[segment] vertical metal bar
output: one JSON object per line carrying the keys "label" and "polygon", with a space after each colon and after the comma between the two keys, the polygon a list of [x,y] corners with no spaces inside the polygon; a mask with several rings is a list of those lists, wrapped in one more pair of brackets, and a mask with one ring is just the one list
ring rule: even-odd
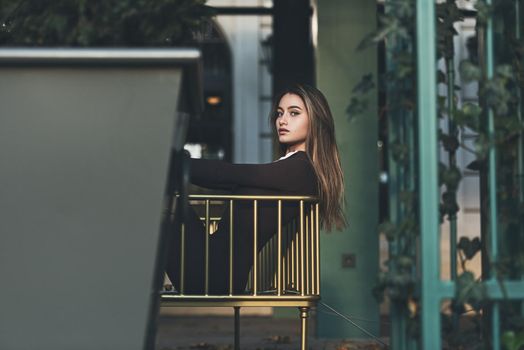
{"label": "vertical metal bar", "polygon": [[492,345],[494,350],[499,350],[501,341],[500,340],[500,313],[499,304],[498,300],[493,302],[492,315],[491,313],[492,319]]}
{"label": "vertical metal bar", "polygon": [[286,262],[285,251],[283,251],[283,255],[280,258],[280,259],[282,263],[282,293],[285,293],[286,283],[285,279],[286,277]]}
{"label": "vertical metal bar", "polygon": [[184,293],[185,286],[184,282],[185,278],[185,225],[183,222],[181,225],[181,245],[180,250],[181,248],[180,261],[180,294],[183,295]]}
{"label": "vertical metal bar", "polygon": [[229,240],[229,296],[233,295],[233,280],[234,276],[233,275],[234,253],[234,229],[233,225],[234,213],[234,201],[230,199],[229,214],[229,227],[230,225]]}
{"label": "vertical metal bar", "polygon": [[[519,203],[522,204],[524,203],[524,134],[521,130],[519,133],[519,140],[518,147],[517,160],[519,195]],[[515,10],[516,22],[515,26],[516,32],[515,34],[518,42],[521,38],[521,25],[520,14],[521,10],[520,3],[521,0],[517,0],[515,3]],[[523,121],[523,114],[522,110],[523,106],[521,98],[522,96],[522,92],[519,84],[517,87],[518,100],[518,104],[517,113],[519,122],[522,123]]]}
{"label": "vertical metal bar", "polygon": [[270,268],[268,268],[268,270],[267,275],[268,275],[267,279],[268,289],[277,289],[276,272],[276,265],[274,260],[275,254],[274,252],[276,251],[275,247],[274,247],[276,242],[274,237],[273,236],[271,243],[271,253],[267,253],[267,260],[269,264]]}
{"label": "vertical metal bar", "polygon": [[269,270],[271,275],[270,278],[270,283],[272,287],[276,290],[277,288],[277,282],[275,258],[275,250],[276,252],[275,245],[276,242],[273,238],[270,242],[270,252],[268,256],[270,263],[270,270]]}
{"label": "vertical metal bar", "polygon": [[310,269],[308,274],[309,276],[310,285],[309,290],[309,294],[314,294],[314,278],[315,274],[314,269],[314,219],[314,212],[313,205],[311,202],[310,207],[310,227],[309,242],[310,242],[307,253],[310,258],[309,259],[309,263]]}
{"label": "vertical metal bar", "polygon": [[315,267],[315,224],[314,222],[315,218],[314,214],[313,203],[311,203],[310,212],[310,234],[309,239],[310,243],[308,253],[310,257],[310,292],[309,290],[310,295],[315,295],[315,278],[316,274]]}
{"label": "vertical metal bar", "polygon": [[[498,215],[497,198],[497,182],[496,165],[497,161],[496,157],[495,134],[494,115],[493,110],[488,109],[488,136],[490,143],[490,147],[488,153],[488,175],[489,211],[490,255],[494,264],[498,259],[498,234],[497,219]],[[487,20],[486,33],[486,77],[488,80],[493,78],[494,62],[493,29],[493,19],[491,15]],[[492,311],[492,344],[494,350],[500,350],[500,334],[499,305],[498,301],[494,301]],[[497,279],[497,273],[496,269],[492,269],[491,279]],[[486,3],[489,7],[492,3],[492,0],[486,0]]]}
{"label": "vertical metal bar", "polygon": [[297,290],[297,280],[296,276],[297,276],[296,272],[297,268],[297,262],[296,258],[297,254],[297,239],[296,235],[297,235],[296,225],[293,223],[291,234],[291,284],[293,285],[293,289]]}
{"label": "vertical metal bar", "polygon": [[299,261],[300,255],[299,257],[300,251],[300,237],[299,226],[297,222],[295,229],[295,288],[298,293],[300,290],[300,259]]}
{"label": "vertical metal bar", "polygon": [[273,287],[272,282],[273,284],[273,272],[272,263],[273,265],[271,252],[272,250],[272,243],[268,248],[266,254],[266,261],[267,265],[266,274],[266,279],[267,289],[272,289]]}
{"label": "vertical metal bar", "polygon": [[272,278],[272,266],[271,268],[272,261],[271,257],[272,247],[272,241],[270,240],[266,245],[264,249],[264,255],[267,266],[266,265],[265,272],[264,277],[263,277],[266,282],[265,283],[265,289],[269,289],[271,288]]}
{"label": "vertical metal bar", "polygon": [[[397,318],[396,319],[398,335],[398,340],[402,349],[408,349],[407,314],[405,311],[405,306],[395,301],[392,307]],[[407,123],[410,116],[410,112],[406,111],[400,115],[400,121],[397,126],[398,140],[404,145],[408,144],[411,126]],[[398,175],[398,180],[397,184],[399,193],[405,193],[409,176],[410,170],[405,164],[400,164],[397,169]],[[401,236],[396,239],[396,255],[400,251],[404,251],[408,242],[407,237],[401,237]],[[398,203],[398,209],[399,221],[405,218],[408,211],[407,204],[401,200]]]}
{"label": "vertical metal bar", "polygon": [[[495,137],[494,115],[491,109],[488,112],[488,133],[490,144],[488,155],[488,161],[489,167],[488,171],[489,183],[489,194],[490,240],[491,256],[494,262],[496,261],[498,256],[498,239],[497,216],[497,207],[496,186],[497,182],[496,173],[496,151],[494,143]],[[486,38],[486,67],[487,79],[491,79],[493,76],[494,57],[493,56],[493,26],[492,19],[490,16],[487,21]],[[491,6],[491,0],[487,0],[486,3]]]}
{"label": "vertical metal bar", "polygon": [[286,270],[285,268],[286,274],[286,278],[285,280],[286,282],[284,286],[284,291],[285,291],[289,288],[291,281],[291,249],[290,230],[290,226],[289,223],[286,227],[286,232],[285,230],[286,238]]}
{"label": "vertical metal bar", "polygon": [[[399,120],[402,119],[398,111],[393,110],[388,115],[387,125],[388,139],[388,150],[387,154],[388,170],[388,175],[389,219],[392,224],[398,224],[400,216],[399,203],[399,180],[400,176],[399,165],[396,161],[391,150],[395,142],[399,142]],[[395,306],[395,302],[391,302],[389,310],[391,321],[390,329],[391,339],[390,344],[393,349],[401,349],[405,348],[402,337],[401,321],[402,319]],[[393,41],[387,41],[386,46],[386,57],[387,71],[391,72],[395,70],[395,56],[399,50],[400,44],[393,36]],[[388,240],[388,248],[389,256],[391,257],[398,252],[398,245],[396,240],[392,241]],[[394,96],[398,86],[388,82],[387,92],[387,96]],[[391,272],[396,268],[393,259],[389,259],[388,268]],[[391,6],[385,6],[386,13],[389,13]],[[388,104],[394,102],[388,101]]]}
{"label": "vertical metal bar", "polygon": [[300,265],[300,290],[301,296],[305,296],[304,281],[304,245],[303,247],[304,241],[304,202],[302,199],[300,202],[300,230],[299,241],[300,257],[299,261]]}
{"label": "vertical metal bar", "polygon": [[[517,185],[519,189],[519,205],[524,205],[524,134],[521,130],[519,133],[519,139],[517,153]],[[515,35],[518,42],[521,38],[521,29],[520,10],[521,12],[520,1],[522,0],[516,0],[515,3]],[[519,122],[522,123],[523,122],[522,111],[523,105],[521,100],[522,94],[520,84],[517,87],[518,104],[517,113]],[[524,236],[524,223],[521,219],[520,224],[520,228],[521,236]],[[524,302],[521,300],[520,306],[521,310],[521,316],[524,316]],[[521,276],[522,279],[524,276]]]}
{"label": "vertical metal bar", "polygon": [[277,237],[277,289],[277,294],[279,297],[282,293],[282,263],[281,259],[282,253],[282,201],[278,199],[278,218],[277,222],[278,226]]}
{"label": "vertical metal bar", "polygon": [[240,328],[240,307],[238,306],[234,306],[234,350],[240,350],[240,334],[239,336]]}
{"label": "vertical metal bar", "polygon": [[419,145],[420,216],[422,252],[421,251],[422,274],[422,349],[441,349],[440,301],[441,297],[438,293],[438,285],[440,281],[439,268],[439,214],[438,171],[437,166],[438,152],[437,147],[436,84],[436,60],[435,5],[433,1],[417,0],[416,4],[417,62],[418,117]]}
{"label": "vertical metal bar", "polygon": [[310,283],[309,278],[309,262],[310,258],[308,253],[309,239],[309,222],[310,222],[308,214],[306,210],[305,219],[305,227],[304,248],[304,257],[303,257],[305,265],[305,292],[308,296],[309,294],[309,287]]}
{"label": "vertical metal bar", "polygon": [[209,293],[209,214],[210,216],[209,207],[209,199],[206,199],[205,204],[205,295],[207,296]]}
{"label": "vertical metal bar", "polygon": [[265,246],[263,249],[263,259],[264,263],[261,267],[263,270],[263,275],[262,279],[263,283],[262,289],[267,290],[271,289],[271,271],[270,266],[271,260],[271,256],[269,253],[270,248],[271,244],[271,239]]}
{"label": "vertical metal bar", "polygon": [[272,270],[271,267],[272,261],[272,257],[270,253],[273,242],[273,238],[271,238],[262,249],[259,255],[260,259],[259,260],[259,269],[260,273],[259,282],[259,290],[266,291],[271,289]]}
{"label": "vertical metal bar", "polygon": [[[413,111],[406,111],[404,118],[405,122],[404,127],[406,132],[405,135],[409,151],[409,165],[406,176],[403,180],[405,187],[404,189],[412,193],[416,193],[416,183],[417,179],[416,168],[416,136],[417,132],[415,126]],[[408,350],[412,350],[417,348],[418,340],[409,332],[408,325],[410,317],[405,308],[401,311],[399,311],[402,321],[400,326],[403,330],[402,340],[404,347]],[[406,249],[411,256],[415,258],[417,257],[417,247],[416,238],[410,236],[404,241],[402,249]],[[417,268],[411,267],[411,275],[414,280],[419,280]],[[405,216],[407,212],[406,209],[413,212],[417,212],[416,211],[411,204],[411,208],[406,208],[404,205],[404,211],[401,215]],[[410,215],[414,215],[416,220],[418,220],[417,214],[413,213]],[[438,247],[439,254],[440,256],[440,250]]]}
{"label": "vertical metal bar", "polygon": [[315,252],[316,258],[316,294],[319,295],[320,293],[320,220],[319,207],[319,203],[315,203],[316,217],[316,227],[315,231],[316,239],[316,254]]}
{"label": "vertical metal bar", "polygon": [[[448,58],[446,61],[446,67],[448,78],[448,84],[447,88],[448,92],[448,131],[451,136],[456,136],[456,128],[453,120],[454,106],[454,64],[453,59]],[[452,281],[456,281],[457,275],[457,216],[454,212],[453,215],[449,217],[450,237],[450,276]],[[455,151],[449,153],[449,166],[451,167],[456,165],[456,158]],[[456,196],[455,192],[454,196]]]}
{"label": "vertical metal bar", "polygon": [[316,270],[317,266],[316,251],[316,220],[315,203],[311,203],[311,216],[312,218],[311,227],[311,271],[312,289],[311,291],[312,295],[317,295],[316,288],[317,288],[316,281]]}
{"label": "vertical metal bar", "polygon": [[[455,85],[454,62],[453,57],[448,57],[446,60],[446,70],[448,78],[447,91],[448,96],[447,101],[448,127],[448,132],[450,136],[457,137],[457,130],[453,118],[455,110],[454,109],[454,99],[455,95],[454,93]],[[450,260],[450,277],[451,281],[456,281],[457,277],[457,212],[448,213],[449,228]],[[456,167],[456,151],[451,149],[448,153],[449,168]],[[454,328],[459,327],[459,315],[453,312],[452,317],[452,324]],[[456,201],[456,191],[454,188],[453,195]]]}
{"label": "vertical metal bar", "polygon": [[258,214],[257,216],[258,201],[254,199],[253,204],[253,258],[253,295],[256,296],[257,294],[257,267],[258,269],[257,262],[257,241],[258,239],[257,230]]}
{"label": "vertical metal bar", "polygon": [[301,350],[308,350],[308,326],[309,308],[307,307],[300,307],[299,310],[300,310],[301,326]]}

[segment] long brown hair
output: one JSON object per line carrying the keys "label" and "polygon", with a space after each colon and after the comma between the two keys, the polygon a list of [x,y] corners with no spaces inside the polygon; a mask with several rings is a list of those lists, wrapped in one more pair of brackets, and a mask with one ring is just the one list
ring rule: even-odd
{"label": "long brown hair", "polygon": [[[294,94],[301,98],[306,108],[309,119],[306,143],[306,152],[311,161],[318,180],[318,188],[322,226],[330,232],[332,228],[341,229],[347,225],[343,212],[344,196],[344,182],[335,135],[334,121],[329,106],[325,97],[318,89],[307,85],[297,84],[287,88],[277,95],[273,105],[270,117],[272,127],[276,128],[275,124],[279,104],[282,97],[287,94]],[[280,150],[282,154],[286,151],[286,144],[280,144]]]}

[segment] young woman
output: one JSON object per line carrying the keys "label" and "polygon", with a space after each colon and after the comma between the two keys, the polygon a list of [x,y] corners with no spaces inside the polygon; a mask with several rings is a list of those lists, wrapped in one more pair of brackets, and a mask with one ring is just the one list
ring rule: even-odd
{"label": "young woman", "polygon": [[[334,123],[327,101],[321,92],[315,88],[305,85],[297,85],[284,90],[275,100],[271,114],[271,121],[278,139],[282,156],[279,160],[266,164],[234,164],[213,160],[192,159],[190,164],[191,182],[202,187],[217,189],[229,189],[233,194],[252,195],[308,195],[319,196],[321,224],[324,229],[343,228],[345,224],[342,208],[344,193],[343,175],[340,164],[338,150],[335,139]],[[253,204],[249,201],[238,201],[234,207],[234,267],[233,276],[235,293],[242,293],[246,285],[252,263],[253,225]],[[184,293],[189,294],[202,294],[204,289],[204,253],[205,239],[204,226],[193,212],[185,223],[185,263],[186,267]],[[218,230],[210,237],[209,248],[210,259],[209,288],[211,294],[227,294],[229,275],[229,207],[226,206],[223,217],[218,226]],[[275,202],[260,201],[258,208],[258,245],[260,249],[277,231],[277,211]],[[180,232],[176,232],[174,250],[169,255],[167,274],[177,288],[180,280]],[[297,205],[284,202],[282,210],[282,221],[284,225],[294,219],[298,214]]]}

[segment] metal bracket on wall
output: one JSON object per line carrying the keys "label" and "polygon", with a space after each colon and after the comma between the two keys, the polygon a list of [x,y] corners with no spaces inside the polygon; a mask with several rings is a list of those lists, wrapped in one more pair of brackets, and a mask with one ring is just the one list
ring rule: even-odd
{"label": "metal bracket on wall", "polygon": [[355,268],[356,266],[356,254],[352,253],[343,253],[342,256],[342,260],[341,264],[342,268]]}

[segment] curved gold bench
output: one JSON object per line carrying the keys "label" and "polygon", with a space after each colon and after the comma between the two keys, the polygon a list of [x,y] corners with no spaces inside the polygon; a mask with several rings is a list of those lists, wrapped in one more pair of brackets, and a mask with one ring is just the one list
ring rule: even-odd
{"label": "curved gold bench", "polygon": [[[239,201],[253,201],[253,251],[255,252],[246,293],[234,295],[232,278],[233,264],[233,245],[230,243],[229,258],[229,295],[184,295],[184,259],[185,253],[182,249],[180,267],[180,291],[162,291],[161,296],[161,305],[173,307],[233,307],[235,311],[235,349],[239,349],[239,316],[240,307],[268,306],[275,307],[298,307],[300,311],[301,325],[301,350],[307,350],[308,331],[307,327],[310,308],[315,307],[320,298],[319,204],[316,197],[306,196],[255,196],[233,195],[189,195],[190,206],[200,206],[202,214],[200,218],[205,224],[206,232],[211,235],[221,217],[216,215],[214,208],[229,202],[229,213],[222,213],[229,216],[230,223],[233,222],[235,203]],[[277,232],[261,250],[257,245],[258,204],[262,201],[273,201],[277,206]],[[284,227],[282,223],[282,210],[283,202],[296,202],[298,212],[295,219]],[[209,278],[209,251],[206,243],[206,291]],[[230,242],[234,241],[234,226],[230,225]],[[184,246],[184,229],[182,224],[182,246]]]}

